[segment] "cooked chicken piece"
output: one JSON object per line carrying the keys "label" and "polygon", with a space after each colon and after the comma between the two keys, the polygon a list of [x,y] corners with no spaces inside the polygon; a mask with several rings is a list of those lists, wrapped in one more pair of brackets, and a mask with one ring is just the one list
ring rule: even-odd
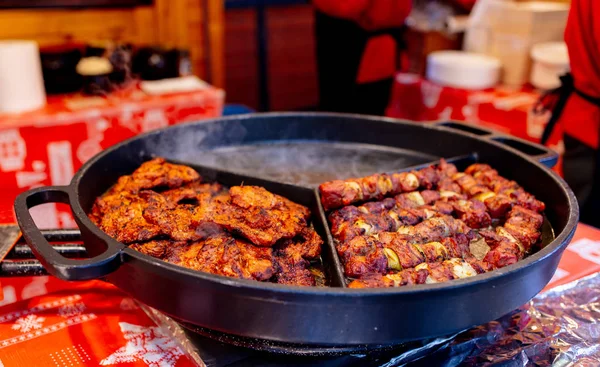
{"label": "cooked chicken piece", "polygon": [[278,271],[276,277],[276,281],[281,284],[304,286],[313,286],[317,283],[314,276],[309,269],[310,264],[307,260],[319,258],[321,251],[322,240],[312,228],[305,228],[299,235],[292,239],[284,240],[275,247],[275,258],[278,265]]}
{"label": "cooked chicken piece", "polygon": [[203,183],[196,181],[177,188],[167,190],[161,193],[168,201],[174,204],[185,203],[196,205],[204,204],[208,200],[217,195],[225,193],[226,189],[221,185],[217,183]]}
{"label": "cooked chicken piece", "polygon": [[262,281],[270,279],[275,273],[272,249],[257,247],[245,241],[233,237],[227,234],[219,234],[200,241],[192,242],[185,246],[175,246],[164,260],[191,269],[226,276],[245,279],[252,279]]}
{"label": "cooked chicken piece", "polygon": [[148,202],[144,199],[134,195],[125,192],[123,193],[117,193],[99,198],[94,205],[92,219],[99,227],[110,236],[125,244],[134,242],[147,241],[157,236],[162,233],[161,228],[154,224],[149,222],[144,218],[143,213],[148,206]]}
{"label": "cooked chicken piece", "polygon": [[323,241],[316,231],[311,227],[306,227],[302,232],[293,238],[280,241],[276,246],[278,250],[285,250],[286,253],[293,253],[307,260],[313,260],[318,258],[321,254],[321,249]]}
{"label": "cooked chicken piece", "polygon": [[179,187],[185,184],[200,180],[199,174],[190,167],[168,163],[162,158],[156,158],[144,163],[129,176],[122,176],[109,192],[118,192],[125,191],[135,193],[144,189],[169,188],[174,188]]}
{"label": "cooked chicken piece", "polygon": [[134,243],[129,246],[132,249],[145,254],[156,258],[165,260],[169,259],[172,255],[179,252],[181,247],[187,247],[187,242],[178,242],[170,240],[153,240],[148,242],[138,243]]}
{"label": "cooked chicken piece", "polygon": [[307,220],[310,214],[309,209],[279,196],[275,195],[260,187],[250,186],[237,186],[230,189],[230,200],[205,206],[198,206],[195,215],[198,221],[206,221],[213,222],[234,233],[243,236],[258,246],[271,246],[281,239],[292,238],[301,232],[307,225]]}

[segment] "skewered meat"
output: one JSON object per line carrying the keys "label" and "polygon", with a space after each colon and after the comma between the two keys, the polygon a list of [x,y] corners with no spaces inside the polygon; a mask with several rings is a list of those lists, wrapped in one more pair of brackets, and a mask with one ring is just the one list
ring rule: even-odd
{"label": "skewered meat", "polygon": [[485,204],[476,200],[460,200],[452,202],[453,209],[456,213],[458,218],[464,222],[468,226],[475,229],[488,227],[491,223],[491,216],[487,213]]}
{"label": "skewered meat", "polygon": [[353,281],[349,284],[349,288],[393,287],[430,283],[437,283],[455,279],[461,279],[473,276],[477,274],[475,268],[468,262],[461,259],[455,258],[431,264],[424,263],[414,268],[404,270],[397,273],[384,275],[378,274],[372,274]]}
{"label": "skewered meat", "polygon": [[315,285],[315,278],[309,269],[311,260],[317,260],[321,252],[322,239],[308,224],[310,212],[307,208],[259,187],[238,186],[227,189],[217,183],[203,183],[201,177],[189,167],[171,164],[158,158],[144,164],[130,175],[121,177],[116,184],[95,202],[89,215],[91,220],[111,236],[138,251],[174,264],[200,271],[232,277],[299,285]]}
{"label": "skewered meat", "polygon": [[456,172],[456,167],[442,160],[437,167],[428,167],[418,171],[387,174],[377,174],[361,178],[355,178],[344,180],[336,180],[324,183],[319,186],[321,201],[325,210],[327,211],[363,201],[380,200],[387,196],[414,191],[420,188],[425,189],[431,189],[437,187],[438,183],[443,180],[451,191],[455,191],[456,186],[448,183],[448,177],[452,175]]}
{"label": "skewered meat", "polygon": [[[344,265],[345,274],[354,279],[349,287],[397,286],[429,282],[440,282],[470,276],[510,265],[522,259],[535,243],[539,242],[544,205],[515,183],[502,177],[488,165],[478,164],[470,166],[465,172],[458,172],[455,166],[442,160],[438,166],[432,166],[413,173],[417,177],[420,191],[405,192],[391,197],[357,206],[346,206],[331,212],[329,218],[338,253]],[[353,203],[373,198],[364,196],[354,198]]]}
{"label": "skewered meat", "polygon": [[419,181],[417,177],[414,173],[401,173],[397,174],[377,174],[358,179],[338,180],[324,183],[320,185],[321,200],[325,210],[329,210],[352,204],[360,201],[364,201],[382,199],[388,195],[392,195],[416,190],[419,186]]}

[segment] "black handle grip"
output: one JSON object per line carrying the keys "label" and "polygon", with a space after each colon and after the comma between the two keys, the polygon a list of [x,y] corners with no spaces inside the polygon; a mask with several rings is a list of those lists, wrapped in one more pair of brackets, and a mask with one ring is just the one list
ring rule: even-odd
{"label": "black handle grip", "polygon": [[30,208],[46,203],[69,203],[71,192],[69,187],[55,186],[37,188],[21,194],[15,199],[15,213],[24,238],[33,251],[36,257],[50,274],[64,280],[87,280],[100,278],[116,270],[121,263],[120,253],[121,248],[109,242],[106,243],[106,250],[99,255],[88,259],[77,260],[67,258],[58,253],[46,239],[36,225],[29,211]]}
{"label": "black handle grip", "polygon": [[507,135],[500,134],[493,130],[478,126],[474,126],[470,124],[453,121],[444,121],[437,123],[438,125],[476,135],[484,139],[487,139],[504,144],[525,154],[545,165],[550,168],[554,167],[558,161],[559,154],[553,150],[543,145],[535,143],[519,138]]}

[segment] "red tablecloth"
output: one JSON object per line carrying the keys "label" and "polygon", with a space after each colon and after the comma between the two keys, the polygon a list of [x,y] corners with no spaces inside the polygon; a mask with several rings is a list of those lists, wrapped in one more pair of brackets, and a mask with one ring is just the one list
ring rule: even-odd
{"label": "red tablecloth", "polygon": [[[396,76],[390,101],[386,113],[390,117],[419,121],[458,120],[489,128],[534,142],[539,143],[544,129],[550,117],[550,113],[538,114],[534,113],[533,108],[540,96],[538,92],[529,87],[524,87],[519,89],[499,88],[480,91],[476,91],[439,86],[416,75],[400,73]],[[548,142],[549,147],[561,154],[565,151],[562,139],[562,132],[559,125]]]}
{"label": "red tablecloth", "polygon": [[[18,115],[0,115],[0,191],[0,223],[14,223],[12,204],[17,194],[31,188],[47,185],[65,185],[84,162],[103,149],[140,133],[182,122],[221,116],[225,97],[223,90],[211,87],[191,92],[156,96],[147,95],[135,83],[126,88],[105,97],[88,97],[80,95],[50,96],[46,108],[36,111]],[[69,213],[53,204],[49,204],[34,209],[34,216],[48,228],[74,227]]]}

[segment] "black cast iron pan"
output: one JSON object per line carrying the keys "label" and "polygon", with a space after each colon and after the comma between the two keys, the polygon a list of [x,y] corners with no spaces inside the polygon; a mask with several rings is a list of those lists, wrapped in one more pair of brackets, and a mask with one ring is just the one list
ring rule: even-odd
{"label": "black cast iron pan", "polygon": [[[86,163],[77,173],[69,186],[39,188],[20,195],[15,202],[17,218],[27,243],[50,274],[66,280],[105,279],[145,303],[183,322],[229,334],[278,342],[338,346],[394,344],[451,333],[498,318],[528,301],[549,282],[578,222],[578,208],[573,194],[564,181],[547,168],[556,162],[556,155],[540,146],[457,123],[420,124],[383,118],[349,115],[304,113],[248,115],[180,125],[138,136],[102,152]],[[441,157],[461,157],[491,164],[503,175],[516,181],[547,204],[546,215],[555,232],[555,240],[515,265],[471,278],[444,283],[392,289],[347,290],[314,187],[325,180],[403,169],[432,161]],[[163,262],[127,248],[98,229],[86,216],[94,200],[113,184],[119,176],[130,173],[144,161],[156,156],[190,164],[225,184],[257,184],[311,207],[316,228],[328,241],[324,250],[323,260],[330,288],[304,288],[234,279],[194,271]],[[48,202],[70,203],[90,259],[81,260],[69,259],[56,252],[36,227],[28,211],[31,207]]]}

